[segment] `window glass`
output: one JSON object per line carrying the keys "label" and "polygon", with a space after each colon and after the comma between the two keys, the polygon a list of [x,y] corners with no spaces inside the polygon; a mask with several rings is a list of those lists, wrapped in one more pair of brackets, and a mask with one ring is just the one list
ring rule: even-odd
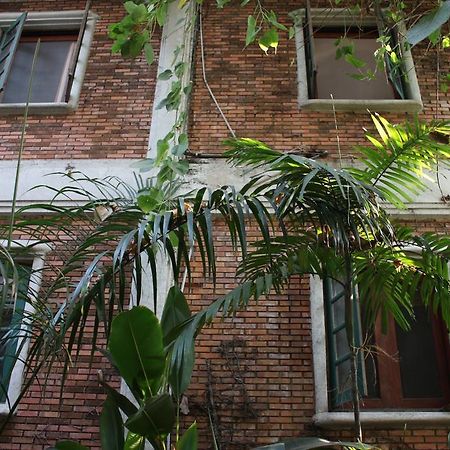
{"label": "window glass", "polygon": [[438,362],[436,354],[436,350],[431,321],[427,312],[423,306],[417,306],[414,308],[416,320],[412,323],[412,327],[410,331],[405,331],[396,325],[397,342],[399,362],[403,395],[407,398],[426,398],[441,397],[443,394],[439,377]]}
{"label": "window glass", "polygon": [[[324,99],[331,99],[331,94],[336,99],[353,99],[366,100],[395,99],[395,94],[383,70],[376,70],[376,64],[373,53],[380,47],[376,40],[377,36],[360,34],[348,34],[349,40],[344,42],[343,46],[353,44],[355,48],[354,55],[367,64],[359,70],[347,62],[344,58],[336,59],[336,40],[344,35],[344,30],[337,32],[322,29],[314,32],[314,47],[317,72],[316,74],[317,98]],[[358,80],[351,76],[366,72],[369,70],[375,73],[375,78],[370,80]]]}
{"label": "window glass", "polygon": [[[41,41],[33,76],[31,99],[32,103],[58,102],[64,100],[62,99],[67,79],[68,67],[72,53],[76,37],[68,36],[63,37],[59,36],[54,36]],[[21,41],[17,49],[5,89],[2,101],[4,103],[25,103],[27,99],[28,85],[30,77],[34,52],[36,47],[37,38],[32,41]]]}

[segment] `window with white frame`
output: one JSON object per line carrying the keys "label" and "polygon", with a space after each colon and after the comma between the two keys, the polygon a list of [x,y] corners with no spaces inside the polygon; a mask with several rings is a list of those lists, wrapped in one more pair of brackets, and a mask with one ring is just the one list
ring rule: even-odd
{"label": "window with white frame", "polygon": [[[12,268],[7,269],[8,264],[3,264],[4,271],[0,279],[0,291],[2,302],[0,321],[0,414],[7,414],[16,401],[20,393],[24,368],[24,362],[28,350],[30,331],[32,324],[33,309],[32,303],[38,292],[40,286],[45,255],[50,250],[47,245],[38,244],[33,247],[32,253],[24,257],[22,253],[15,260],[16,277],[12,275]],[[16,249],[23,249],[24,245],[30,245],[30,242],[13,242],[12,255]]]}
{"label": "window with white frame", "polygon": [[[370,334],[364,331],[364,308],[359,305],[358,294],[355,289],[353,309],[355,343],[360,348],[357,359],[359,390],[361,394],[362,421],[376,426],[388,423],[410,424],[439,423],[450,424],[450,416],[445,412],[450,402],[450,349],[448,332],[440,319],[424,308],[420,301],[414,306],[415,320],[410,331],[403,331],[392,319],[388,321],[387,331],[382,331],[381,323],[377,323]],[[352,423],[350,370],[350,350],[347,340],[343,288],[339,282],[311,277],[311,304],[316,405],[315,422],[320,426],[333,426]]]}
{"label": "window with white frame", "polygon": [[[300,108],[323,110],[331,109],[342,110],[365,110],[369,108],[379,111],[419,111],[422,106],[420,93],[410,51],[402,44],[397,27],[391,26],[387,39],[385,31],[379,29],[379,21],[373,16],[355,17],[348,9],[303,9],[295,12],[299,103]],[[402,52],[395,64],[386,52],[384,68],[377,64],[374,54],[380,47],[380,36],[389,40],[389,45],[396,49],[396,54]]]}
{"label": "window with white frame", "polygon": [[30,85],[30,104],[33,110],[45,112],[50,109],[54,112],[76,108],[86,68],[89,51],[92,40],[96,16],[87,11],[75,11],[40,13],[8,13],[0,14],[0,27],[2,31],[0,43],[0,111],[10,112],[24,106],[28,98],[28,89]]}

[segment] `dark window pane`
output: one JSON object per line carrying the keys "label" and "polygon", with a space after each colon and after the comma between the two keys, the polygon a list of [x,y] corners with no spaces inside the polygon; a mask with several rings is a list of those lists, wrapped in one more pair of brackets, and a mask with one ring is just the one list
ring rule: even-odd
{"label": "dark window pane", "polygon": [[435,344],[432,328],[432,324],[424,307],[418,305],[415,309],[416,321],[413,323],[410,331],[403,331],[400,327],[396,326],[397,339],[403,396],[406,398],[437,398],[443,396],[439,375]]}
{"label": "dark window pane", "polygon": [[338,392],[341,393],[347,390],[347,389],[351,389],[351,364],[350,359],[346,359],[346,360],[340,363],[337,367],[337,384]]}
{"label": "dark window pane", "polygon": [[[335,99],[356,99],[365,100],[388,99],[395,99],[395,94],[386,77],[384,70],[378,70],[374,80],[356,80],[350,75],[360,73],[357,69],[343,59],[336,59],[336,37],[328,37],[329,33],[321,36],[321,32],[316,32],[314,41],[317,70],[317,97],[321,99],[330,99],[331,93]],[[367,64],[360,70],[364,73],[368,70],[375,71],[376,64],[374,58],[374,52],[379,46],[374,37],[368,38],[352,38],[355,48],[355,56]]]}
{"label": "dark window pane", "polygon": [[[31,102],[36,103],[51,102],[60,101],[62,83],[66,75],[68,58],[74,41],[68,41],[58,40],[56,41],[41,41],[40,47],[35,66],[33,78]],[[5,89],[4,95],[2,99],[3,103],[25,103],[27,99],[27,93],[31,70],[33,57],[36,46],[36,42],[21,42],[17,49]]]}
{"label": "dark window pane", "polygon": [[380,396],[379,378],[378,377],[379,373],[378,370],[377,351],[372,333],[370,336],[366,336],[366,340],[365,342],[369,349],[364,355],[365,360],[364,363],[366,380],[367,394],[367,398],[379,398]]}

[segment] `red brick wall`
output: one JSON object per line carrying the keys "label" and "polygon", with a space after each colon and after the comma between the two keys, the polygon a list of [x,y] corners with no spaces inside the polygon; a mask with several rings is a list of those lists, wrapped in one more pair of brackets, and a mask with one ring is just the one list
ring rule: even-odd
{"label": "red brick wall", "polygon": [[[252,8],[234,9],[232,14],[226,9],[217,9],[213,2],[208,2],[204,9],[203,25],[206,74],[210,85],[228,120],[238,136],[257,138],[280,150],[291,150],[303,146],[325,150],[333,157],[337,157],[336,133],[333,113],[302,110],[298,109],[296,53],[294,39],[289,41],[284,33],[276,55],[266,56],[255,44],[244,50],[247,15],[252,13]],[[191,107],[191,150],[196,153],[219,154],[223,152],[223,146],[219,145],[225,138],[230,137],[227,127],[210,97],[202,80],[202,73],[200,43],[197,43],[195,63],[195,79]],[[415,66],[419,81],[424,107],[421,118],[434,119],[437,105],[437,117],[450,120],[450,106],[448,94],[440,93],[436,101],[436,76],[437,58],[434,50],[424,53],[425,45],[419,45],[414,51]],[[337,120],[343,153],[351,152],[352,145],[364,143],[363,128],[373,129],[367,111],[353,113],[337,112]],[[279,12],[283,23],[292,23],[286,18],[287,13],[305,6],[305,1],[288,0],[283,2],[271,1],[264,2],[265,7]],[[450,69],[449,52],[441,52],[439,62],[441,73],[446,74]],[[404,121],[407,114],[385,114],[392,121]],[[311,2],[311,7],[329,7],[329,2],[317,0]]]}
{"label": "red brick wall", "polygon": [[[314,413],[314,385],[312,361],[311,322],[309,303],[308,279],[294,279],[287,290],[281,295],[272,295],[267,299],[261,299],[256,306],[253,301],[246,310],[238,313],[236,317],[224,321],[216,320],[211,328],[204,329],[197,339],[197,363],[191,386],[187,394],[191,414],[184,420],[188,425],[195,419],[200,423],[201,449],[211,448],[212,436],[208,422],[209,392],[213,394],[218,429],[222,449],[250,448],[302,436],[319,436],[324,438],[354,440],[351,429],[343,429],[339,432],[315,428],[311,421]],[[205,282],[201,275],[201,266],[198,261],[193,264],[194,275],[189,298],[194,311],[206,306],[235,285],[233,257],[226,227],[216,225],[217,259],[219,273],[215,293],[211,283]],[[378,444],[385,450],[416,449],[447,449],[447,428],[440,426],[429,429],[415,429],[399,427],[395,429],[372,430],[364,428],[365,441]],[[422,232],[431,231],[449,235],[450,222],[433,220],[426,224],[411,221],[405,224]]]}
{"label": "red brick wall", "polygon": [[[201,432],[201,449],[210,448],[212,440],[207,419],[207,392],[212,393],[223,449],[246,448],[298,436],[350,437],[348,432],[337,433],[314,429],[311,420],[314,410],[314,392],[308,284],[306,280],[294,280],[284,295],[274,295],[230,319],[218,321],[199,336],[197,350],[197,365],[188,394],[190,412],[186,424],[198,419]],[[212,1],[204,9],[204,24],[207,76],[220,104],[238,135],[259,138],[279,148],[288,150],[304,146],[326,150],[333,156],[337,155],[335,125],[331,113],[298,111],[297,104],[295,49],[293,41],[281,43],[277,55],[264,56],[256,46],[243,51],[247,10],[217,10]],[[106,26],[122,17],[121,1],[95,0],[93,10],[101,16],[97,26],[78,110],[65,116],[30,116],[25,158],[85,158],[140,157],[145,156],[155,81],[155,66],[148,69],[143,61],[123,61],[119,56],[110,56]],[[109,368],[103,359],[96,358],[92,370],[88,371],[88,354],[83,354],[80,363],[70,376],[60,409],[58,374],[51,374],[48,380],[34,386],[0,439],[0,449],[41,449],[61,438],[80,439],[92,448],[99,448],[98,421],[103,395],[96,381],[96,370]],[[197,43],[195,62],[195,78],[191,108],[191,150],[195,152],[221,154],[222,148],[217,144],[229,135],[201,80],[200,48]],[[218,228],[217,237],[218,276],[216,292],[211,283],[203,281],[198,262],[194,263],[194,276],[189,297],[194,310],[198,310],[235,285],[234,270],[235,258],[230,251],[225,228]],[[397,430],[367,431],[366,436],[392,449],[444,449],[447,430],[440,428],[435,430]],[[423,54],[421,48],[414,54],[425,107],[422,117],[431,118],[435,115],[436,86],[434,53]],[[363,142],[362,127],[372,127],[365,113],[336,113],[344,151],[349,152],[352,145]],[[0,158],[15,158],[21,123],[20,116],[0,117]],[[83,9],[84,1],[44,1],[1,3],[1,11],[31,10]],[[438,117],[450,118],[450,103],[443,93],[438,99]],[[303,5],[291,0],[284,2],[272,2],[274,8],[284,14]],[[431,221],[418,228],[448,233],[449,223],[442,221]],[[440,64],[443,72],[449,72],[449,60],[441,56]],[[393,120],[403,120],[404,116],[387,114]]]}
{"label": "red brick wall", "polygon": [[[95,33],[86,73],[81,92],[79,106],[75,112],[55,115],[41,115],[31,114],[28,121],[28,127],[24,158],[29,159],[78,158],[140,158],[146,156],[151,113],[156,77],[156,64],[149,68],[143,59],[133,60],[125,60],[119,55],[111,55],[111,41],[107,35],[107,26],[118,21],[123,17],[122,1],[97,0],[93,2],[92,11],[100,16],[95,28]],[[0,116],[0,158],[9,159],[16,158],[22,123],[22,114],[10,116]],[[85,0],[37,1],[0,3],[0,12],[31,11],[84,10]],[[159,37],[155,37],[154,44],[157,57],[159,49]]]}

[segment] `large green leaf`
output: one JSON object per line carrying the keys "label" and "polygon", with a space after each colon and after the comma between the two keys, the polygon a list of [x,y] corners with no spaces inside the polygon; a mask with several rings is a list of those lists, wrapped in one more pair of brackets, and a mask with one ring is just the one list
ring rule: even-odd
{"label": "large green leaf", "polygon": [[123,450],[144,450],[145,446],[145,437],[137,434],[136,433],[128,432],[126,440],[124,446]]}
{"label": "large green leaf", "polygon": [[431,35],[450,19],[450,0],[442,1],[440,5],[421,18],[418,22],[409,29],[406,35],[406,41],[413,46]]}
{"label": "large green leaf", "polygon": [[176,446],[176,450],[197,450],[198,444],[198,434],[197,425],[195,421],[183,435],[177,443]]}
{"label": "large green leaf", "polygon": [[129,417],[125,424],[126,427],[132,432],[146,437],[151,440],[162,438],[172,431],[175,421],[175,408],[169,394],[164,394],[148,399],[145,403],[133,416]]}
{"label": "large green leaf", "polygon": [[169,290],[161,318],[161,327],[163,334],[164,345],[168,345],[173,338],[175,338],[174,333],[177,327],[185,321],[190,318],[191,314],[186,298],[177,285],[175,285]]}
{"label": "large green leaf", "polygon": [[107,450],[123,450],[124,442],[123,421],[118,407],[114,400],[111,396],[108,396],[105,402],[104,401],[102,412],[100,418],[100,432],[102,449]]}
{"label": "large green leaf", "polygon": [[[183,329],[182,324],[186,322],[192,315],[184,295],[179,288],[175,284],[169,291],[161,319],[161,327],[163,331],[164,343],[168,347],[179,335]],[[178,365],[171,364],[170,368],[169,379],[173,394],[177,399],[188,387],[190,382],[195,360],[194,339],[194,335],[187,335],[185,345],[187,350],[183,356],[182,363]],[[172,348],[169,353],[171,361]]]}
{"label": "large green leaf", "polygon": [[162,376],[165,363],[161,327],[154,313],[145,307],[139,306],[125,312],[120,313],[112,322],[109,347],[112,357],[122,376],[130,387],[138,386],[148,388]]}
{"label": "large green leaf", "polygon": [[108,396],[112,398],[117,406],[122,410],[125,415],[129,416],[133,414],[137,411],[137,407],[126,397],[103,381],[99,381],[105,390]]}

